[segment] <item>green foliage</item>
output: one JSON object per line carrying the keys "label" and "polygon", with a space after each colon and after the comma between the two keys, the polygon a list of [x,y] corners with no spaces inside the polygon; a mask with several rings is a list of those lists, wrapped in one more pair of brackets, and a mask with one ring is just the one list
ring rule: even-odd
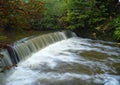
{"label": "green foliage", "polygon": [[113,37],[116,41],[120,41],[120,26],[118,29],[117,27],[114,33]]}
{"label": "green foliage", "polygon": [[114,23],[115,27],[120,27],[120,14],[114,19]]}
{"label": "green foliage", "polygon": [[81,0],[77,1],[79,0],[75,0],[68,3],[70,4],[68,11],[67,12],[67,20],[69,24],[70,25],[66,28],[71,29],[79,28],[84,27],[85,27],[85,24],[88,18],[89,12],[90,14],[91,4],[90,5],[89,1]]}
{"label": "green foliage", "polygon": [[[66,19],[68,22],[68,27],[66,28],[70,29],[68,28],[72,29],[70,28],[74,29],[79,28],[92,28],[92,29],[102,24],[103,24],[108,21],[108,18],[110,14],[106,11],[108,10],[107,6],[109,4],[110,3],[106,1],[92,0],[87,1],[89,0],[73,0],[75,1],[70,0],[69,5],[68,3],[69,7],[67,10],[67,14]],[[107,5],[106,4],[107,2]]]}
{"label": "green foliage", "polygon": [[116,29],[115,29],[113,37],[116,41],[120,41],[120,15],[118,15],[117,18],[114,19],[114,25]]}
{"label": "green foliage", "polygon": [[[120,26],[120,17],[117,17],[115,20],[114,19],[117,15],[118,11],[117,9],[118,7],[118,0],[1,0],[0,3],[0,33],[2,30],[6,30],[9,31],[10,29],[15,30],[19,30],[23,29],[27,30],[32,29],[38,30],[51,29],[68,29],[72,30],[76,29],[79,31],[81,31],[84,27],[84,31],[89,31],[87,30],[95,31],[99,27],[102,32],[100,33],[105,33],[106,31],[110,31],[113,27],[109,28],[111,26],[112,26],[111,22],[115,21],[114,22],[115,24],[113,26],[117,28],[119,28]],[[106,25],[110,24],[109,25],[109,26]],[[115,33],[116,35],[116,30]]]}
{"label": "green foliage", "polygon": [[41,27],[49,29],[56,29],[63,28],[63,25],[61,24],[65,24],[63,22],[63,17],[65,21],[64,15],[66,14],[67,4],[65,0],[40,0],[43,1],[47,4],[45,5],[46,11],[44,15],[44,19],[42,19],[41,23],[42,23]]}

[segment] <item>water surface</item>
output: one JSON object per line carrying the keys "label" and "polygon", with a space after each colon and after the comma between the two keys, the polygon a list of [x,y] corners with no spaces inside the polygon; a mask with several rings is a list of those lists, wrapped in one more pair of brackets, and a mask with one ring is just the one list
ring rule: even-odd
{"label": "water surface", "polygon": [[26,60],[25,61],[21,61],[15,69],[8,73],[9,75],[6,80],[6,85],[120,85],[120,48],[116,47],[115,48],[115,43],[111,42],[100,41],[94,40],[86,39],[75,37],[72,38],[60,41],[54,44],[50,45],[34,54]]}

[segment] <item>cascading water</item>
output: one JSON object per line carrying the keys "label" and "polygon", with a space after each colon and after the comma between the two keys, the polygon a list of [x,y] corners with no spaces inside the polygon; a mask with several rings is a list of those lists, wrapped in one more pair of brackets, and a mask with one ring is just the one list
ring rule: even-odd
{"label": "cascading water", "polygon": [[[60,32],[55,32],[42,35],[38,36],[33,37],[35,36],[33,36],[26,38],[23,39],[14,43],[14,45],[12,46],[8,45],[6,49],[2,49],[2,51],[0,48],[0,55],[1,53],[4,57],[2,59],[0,58],[0,72],[4,70],[4,68],[1,68],[1,67],[10,66],[18,63],[23,60],[27,59],[27,57],[29,57],[34,53],[47,46],[58,41],[63,40],[69,38],[76,35],[73,35],[75,34],[70,31],[62,31]],[[0,80],[3,80],[3,78],[1,78],[5,75],[2,73],[0,73]],[[0,82],[1,84],[1,81]]]}
{"label": "cascading water", "polygon": [[[23,41],[21,41],[14,45],[13,48],[15,52],[14,55],[18,56],[19,60],[16,59],[18,58],[13,59],[17,62],[20,60],[24,60],[19,63],[18,62],[18,67],[16,67],[6,74],[7,78],[6,79],[6,85],[120,85],[120,48],[116,47],[115,43],[88,39],[85,39],[74,36],[72,32],[54,32],[56,33],[52,33],[45,35],[36,37]],[[8,56],[4,61],[5,65],[7,65],[11,63],[13,63]],[[5,63],[5,61],[9,61],[9,63]],[[9,53],[6,51],[2,51],[7,53]],[[42,48],[46,46],[48,47],[44,48]],[[53,45],[48,45],[51,44]]]}
{"label": "cascading water", "polygon": [[75,35],[71,32],[69,31],[61,31],[63,32],[58,32],[50,33],[34,37],[26,38],[16,42],[16,43],[13,44],[15,45],[7,47],[7,50],[5,50],[5,49],[1,51],[1,54],[4,56],[1,63],[0,62],[0,66],[5,66],[15,64],[17,64],[19,61],[24,60],[28,57],[30,57],[32,53],[34,53],[43,48],[49,45],[58,41],[66,39]]}

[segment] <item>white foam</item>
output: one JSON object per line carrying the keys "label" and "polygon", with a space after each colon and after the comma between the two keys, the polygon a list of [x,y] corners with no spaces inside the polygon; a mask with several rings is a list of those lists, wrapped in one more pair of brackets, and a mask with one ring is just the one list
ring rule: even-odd
{"label": "white foam", "polygon": [[105,84],[103,85],[120,85],[118,80],[114,78],[110,77],[107,77],[104,81]]}
{"label": "white foam", "polygon": [[[18,64],[18,67],[16,67],[14,72],[7,79],[7,83],[6,85],[41,85],[41,83],[40,81],[45,79],[52,80],[66,80],[64,79],[70,80],[76,78],[80,79],[81,80],[87,80],[91,79],[96,75],[91,75],[79,73],[65,72],[54,72],[48,71],[47,73],[42,71],[42,69],[47,68],[53,69],[53,70],[61,64],[58,61],[66,63],[70,63],[71,64],[76,63],[85,66],[89,66],[94,72],[94,67],[100,69],[104,72],[111,70],[113,73],[115,70],[109,67],[104,63],[102,63],[98,61],[94,62],[86,59],[83,57],[81,57],[77,54],[69,52],[69,50],[78,51],[82,52],[83,51],[89,51],[91,50],[103,52],[104,51],[100,50],[99,46],[104,46],[101,44],[100,43],[98,47],[95,47],[97,46],[88,42],[88,39],[71,38],[71,39],[61,41],[52,45],[50,45],[47,47],[34,54],[29,58],[27,60],[23,61]],[[112,78],[105,80],[104,76],[101,76],[101,79],[102,77],[104,81],[102,83],[106,82],[105,83],[105,85],[119,85],[118,81],[116,79]],[[105,47],[105,52],[110,51],[108,50],[112,48],[109,48]],[[101,81],[99,77],[96,79],[97,82]],[[115,54],[117,53],[115,51],[111,51]],[[92,48],[89,46],[96,46]],[[118,60],[120,59],[116,59],[114,60]],[[94,79],[95,81],[95,77]],[[35,84],[36,83],[38,84]]]}

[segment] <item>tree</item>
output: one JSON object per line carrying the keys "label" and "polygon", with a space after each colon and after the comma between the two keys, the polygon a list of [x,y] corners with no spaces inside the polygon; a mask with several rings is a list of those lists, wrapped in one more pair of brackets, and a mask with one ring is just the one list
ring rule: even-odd
{"label": "tree", "polygon": [[87,21],[89,17],[89,15],[91,11],[91,5],[92,7],[91,1],[85,0],[73,0],[75,1],[70,0],[69,4],[69,8],[67,12],[67,20],[69,24],[70,25],[66,28],[71,29],[82,28],[87,26],[86,23],[87,25]]}
{"label": "tree", "polygon": [[1,0],[0,3],[0,20],[1,18],[0,24],[1,22],[0,28],[3,28],[5,31],[9,31],[13,29],[15,30],[22,29],[30,29],[37,20],[35,19],[39,19],[39,20],[41,19],[45,9],[44,8],[44,4],[46,4],[42,2],[37,0],[30,0],[27,2],[25,2],[21,0]]}
{"label": "tree", "polygon": [[42,26],[43,28],[52,29],[58,29],[61,28],[59,29],[63,28],[62,22],[63,18],[66,13],[67,6],[66,8],[67,4],[66,5],[65,0],[41,0],[44,1],[46,3],[45,7],[46,9],[45,16],[42,21],[41,24],[42,22]]}

